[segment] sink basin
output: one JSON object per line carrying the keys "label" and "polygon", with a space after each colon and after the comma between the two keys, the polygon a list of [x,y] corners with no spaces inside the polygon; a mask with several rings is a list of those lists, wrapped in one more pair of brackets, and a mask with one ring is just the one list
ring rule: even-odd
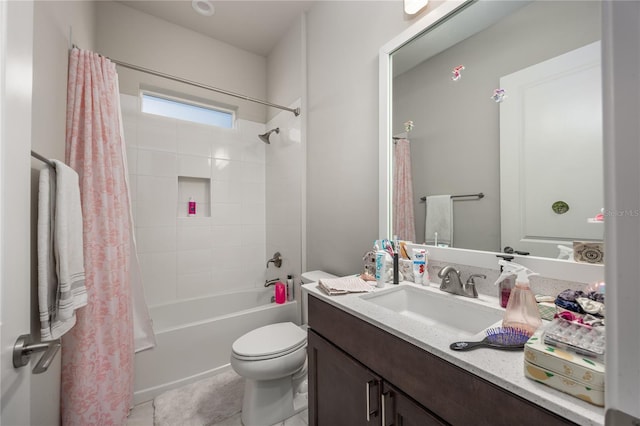
{"label": "sink basin", "polygon": [[468,335],[474,335],[491,326],[497,326],[502,319],[504,311],[497,307],[492,307],[477,301],[477,299],[468,299],[461,296],[457,296],[434,289],[418,288],[407,285],[402,285],[394,288],[364,295],[360,297],[366,301],[390,310],[400,315],[423,323],[427,325],[459,334]]}

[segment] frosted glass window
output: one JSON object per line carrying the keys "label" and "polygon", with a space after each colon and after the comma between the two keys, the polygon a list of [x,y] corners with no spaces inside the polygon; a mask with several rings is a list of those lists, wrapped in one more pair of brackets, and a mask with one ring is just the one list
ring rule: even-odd
{"label": "frosted glass window", "polygon": [[214,126],[226,128],[233,128],[233,113],[231,112],[189,103],[182,101],[170,99],[143,93],[142,96],[142,112],[172,118]]}

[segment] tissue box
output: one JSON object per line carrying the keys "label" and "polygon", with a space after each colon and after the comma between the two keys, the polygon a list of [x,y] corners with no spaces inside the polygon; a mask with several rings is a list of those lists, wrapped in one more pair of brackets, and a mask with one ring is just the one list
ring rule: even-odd
{"label": "tissue box", "polygon": [[556,306],[554,303],[550,302],[538,302],[537,306],[540,313],[542,319],[550,321],[553,320],[556,313]]}
{"label": "tissue box", "polygon": [[524,353],[524,372],[526,377],[549,386],[598,406],[604,406],[604,393],[605,365],[597,360],[552,346],[544,344],[542,330],[538,330],[529,340],[525,346]]}

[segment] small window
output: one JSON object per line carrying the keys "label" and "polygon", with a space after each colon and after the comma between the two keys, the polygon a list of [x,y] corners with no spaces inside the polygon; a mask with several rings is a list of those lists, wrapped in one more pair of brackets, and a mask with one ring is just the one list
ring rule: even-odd
{"label": "small window", "polygon": [[182,100],[172,99],[146,93],[142,93],[142,112],[176,119],[225,128],[233,128],[233,122],[234,116],[233,112],[228,111],[187,102]]}

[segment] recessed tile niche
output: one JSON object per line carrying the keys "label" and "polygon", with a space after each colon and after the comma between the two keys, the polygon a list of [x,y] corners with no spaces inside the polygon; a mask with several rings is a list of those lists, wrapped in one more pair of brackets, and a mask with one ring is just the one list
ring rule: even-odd
{"label": "recessed tile niche", "polygon": [[178,196],[177,217],[182,218],[188,218],[188,202],[191,197],[196,203],[196,213],[195,217],[211,217],[211,204],[210,195],[211,183],[209,178],[201,178],[185,176],[178,176]]}

